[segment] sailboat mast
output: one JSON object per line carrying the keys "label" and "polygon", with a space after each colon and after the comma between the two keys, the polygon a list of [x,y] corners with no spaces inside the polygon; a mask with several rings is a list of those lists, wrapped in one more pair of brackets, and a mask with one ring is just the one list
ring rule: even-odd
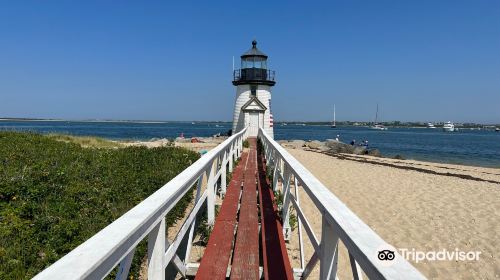
{"label": "sailboat mast", "polygon": [[375,120],[375,124],[377,124],[378,116],[378,102],[377,104],[376,115]]}
{"label": "sailboat mast", "polygon": [[333,117],[333,124],[335,127],[336,123],[336,119],[335,108],[335,103],[334,106],[334,110],[333,114],[334,112]]}

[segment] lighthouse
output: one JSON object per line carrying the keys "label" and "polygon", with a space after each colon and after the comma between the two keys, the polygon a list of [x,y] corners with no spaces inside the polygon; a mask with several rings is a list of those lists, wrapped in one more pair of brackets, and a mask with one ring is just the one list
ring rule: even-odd
{"label": "lighthouse", "polygon": [[233,119],[233,133],[236,133],[248,126],[248,137],[257,137],[259,128],[263,128],[269,136],[273,138],[273,120],[271,112],[271,87],[275,85],[275,72],[267,69],[267,60],[268,56],[262,52],[257,47],[257,43],[254,39],[252,43],[252,48],[246,52],[241,57],[241,69],[234,70],[232,83],[236,86],[236,95]]}

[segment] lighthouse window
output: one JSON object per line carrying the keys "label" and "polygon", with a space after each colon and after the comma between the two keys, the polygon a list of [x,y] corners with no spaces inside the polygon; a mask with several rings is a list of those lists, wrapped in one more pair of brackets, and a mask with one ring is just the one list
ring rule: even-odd
{"label": "lighthouse window", "polygon": [[255,67],[253,65],[254,63],[252,59],[251,58],[247,58],[247,59],[242,60],[242,68],[251,68]]}
{"label": "lighthouse window", "polygon": [[251,85],[250,87],[251,91],[251,95],[253,96],[257,96],[256,95],[257,86],[255,85]]}

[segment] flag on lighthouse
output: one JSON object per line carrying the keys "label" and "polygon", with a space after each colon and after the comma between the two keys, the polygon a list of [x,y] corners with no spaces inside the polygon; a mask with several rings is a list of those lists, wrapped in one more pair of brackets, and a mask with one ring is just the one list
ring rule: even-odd
{"label": "flag on lighthouse", "polygon": [[269,115],[270,119],[269,126],[271,129],[273,126],[273,116],[271,108],[271,99],[268,99],[269,109]]}

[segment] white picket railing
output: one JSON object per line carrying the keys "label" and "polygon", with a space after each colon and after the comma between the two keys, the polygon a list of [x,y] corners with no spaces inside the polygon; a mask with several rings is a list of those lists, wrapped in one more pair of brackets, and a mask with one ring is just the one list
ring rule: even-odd
{"label": "white picket railing", "polygon": [[[209,223],[214,224],[216,193],[219,189],[222,196],[226,189],[226,168],[230,173],[233,168],[233,160],[240,157],[246,135],[246,129],[232,136],[210,151],[157,191],[112,223],[52,265],[37,275],[34,279],[102,279],[119,265],[116,279],[127,279],[134,254],[137,244],[147,236],[148,248],[148,279],[153,280],[159,279],[164,280],[166,266],[172,262],[180,274],[185,276],[187,272],[195,225],[196,218],[202,206],[206,203]],[[197,187],[194,207],[188,216],[171,245],[166,238],[166,225],[165,218],[167,214],[176,204],[195,184]],[[188,239],[185,259],[181,260],[177,254],[180,245],[188,233]],[[204,177],[207,182],[205,191],[201,194]],[[220,185],[216,184],[220,178]]]}
{"label": "white picket railing", "polygon": [[[362,279],[362,270],[369,279],[425,279],[425,277],[401,256],[396,252],[395,261],[389,266],[384,266],[377,259],[377,250],[380,250],[380,245],[388,244],[380,237],[291,155],[275,141],[268,136],[264,130],[259,129],[259,138],[263,146],[267,165],[273,172],[272,188],[276,191],[279,184],[283,192],[283,204],[282,209],[283,229],[286,240],[290,237],[289,213],[290,203],[297,213],[298,221],[300,259],[301,267],[294,269],[296,275],[300,275],[303,280],[307,278],[318,261],[320,261],[320,279],[336,279],[338,258],[338,243],[340,239],[348,250],[353,279]],[[300,206],[298,188],[302,188],[312,201],[322,216],[321,241],[319,241]],[[304,254],[304,246],[302,234],[303,227],[315,252],[305,265]],[[294,195],[290,190],[294,186]]]}
{"label": "white picket railing", "polygon": [[[165,279],[165,269],[171,262],[182,276],[186,276],[190,267],[189,259],[194,233],[196,218],[205,202],[207,206],[208,222],[213,224],[215,217],[215,200],[218,189],[223,196],[226,188],[226,167],[231,173],[234,160],[240,157],[247,134],[245,129],[231,137],[205,155],[153,194],[95,235],[39,274],[33,279],[102,279],[118,266],[116,279],[127,279],[136,247],[147,235],[148,249],[148,280]],[[290,235],[289,216],[289,205],[293,206],[299,219],[298,223],[301,267],[294,270],[296,276],[306,279],[317,262],[320,261],[320,279],[336,279],[338,253],[337,246],[340,239],[348,250],[354,279],[361,279],[362,270],[370,279],[426,279],[399,255],[395,257],[401,260],[388,267],[380,265],[376,259],[376,251],[380,245],[385,243],[374,231],[365,224],[306,169],[260,128],[259,137],[263,145],[267,163],[273,170],[273,190],[282,185],[284,195],[282,217],[285,238]],[[166,238],[166,228],[165,217],[176,204],[195,184],[197,187],[194,206],[171,244]],[[303,188],[322,215],[322,239],[318,241],[311,226],[300,207],[298,187]],[[303,244],[302,229],[306,231],[315,252],[309,261],[305,264]],[[183,260],[176,254],[187,234],[186,254]],[[205,178],[206,182],[206,190],[202,194],[202,184]],[[289,191],[294,186],[294,195]]]}

